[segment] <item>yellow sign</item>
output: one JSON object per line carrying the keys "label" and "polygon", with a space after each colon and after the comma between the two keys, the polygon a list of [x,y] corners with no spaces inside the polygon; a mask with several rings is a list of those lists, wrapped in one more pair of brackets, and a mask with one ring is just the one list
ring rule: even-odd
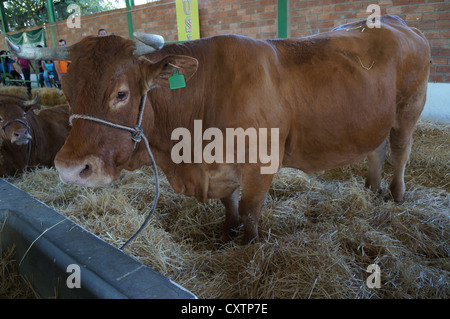
{"label": "yellow sign", "polygon": [[198,0],[176,0],[176,14],[177,18],[178,38],[179,41],[195,40],[200,38],[200,30],[198,10]]}

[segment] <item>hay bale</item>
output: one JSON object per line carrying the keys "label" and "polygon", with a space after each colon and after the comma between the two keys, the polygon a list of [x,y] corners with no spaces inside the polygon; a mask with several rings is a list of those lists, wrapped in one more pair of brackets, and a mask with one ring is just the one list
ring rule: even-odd
{"label": "hay bale", "polygon": [[[297,170],[283,169],[275,177],[263,210],[259,228],[260,242],[252,245],[241,246],[235,243],[220,244],[219,239],[224,219],[224,209],[217,199],[202,203],[174,192],[161,171],[161,193],[157,209],[148,226],[125,251],[203,298],[449,298],[450,252],[450,202],[449,187],[450,129],[449,125],[421,121],[414,135],[415,140],[405,178],[407,187],[405,203],[399,205],[390,200],[387,190],[392,171],[388,160],[382,182],[383,192],[379,197],[364,187],[365,162],[330,171],[317,176],[309,176]],[[10,179],[13,183],[115,246],[120,246],[139,228],[152,204],[154,192],[153,175],[149,167],[130,172],[123,172],[120,180],[105,188],[89,188],[65,185],[60,182],[56,170],[45,168],[26,173],[17,179]],[[367,288],[367,266],[375,263],[381,267],[381,289]]]}
{"label": "hay bale", "polygon": [[23,86],[0,86],[0,94],[5,94],[17,96],[23,99],[28,99],[28,97],[27,88]]}
{"label": "hay bale", "polygon": [[[31,94],[32,95],[31,99],[34,99],[39,90],[39,98],[38,103],[44,106],[54,106],[62,104],[67,104],[67,101],[61,90],[56,88],[51,88],[46,87],[42,88],[36,88],[32,89]],[[0,86],[0,94],[7,94],[17,96],[26,100],[30,99],[29,98],[26,87],[10,86]]]}
{"label": "hay bale", "polygon": [[36,92],[39,91],[39,99],[38,103],[42,105],[49,106],[54,106],[63,104],[67,104],[67,101],[61,90],[56,88],[51,88],[46,87],[42,88],[32,89],[32,93],[33,99],[36,95]]}

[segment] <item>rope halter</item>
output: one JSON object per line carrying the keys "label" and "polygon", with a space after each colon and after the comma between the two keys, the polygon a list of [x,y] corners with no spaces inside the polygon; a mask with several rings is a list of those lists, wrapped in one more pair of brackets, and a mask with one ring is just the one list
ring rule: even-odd
{"label": "rope halter", "polygon": [[135,128],[118,124],[105,120],[93,116],[82,114],[72,114],[69,118],[69,124],[72,125],[73,120],[78,119],[88,120],[96,123],[105,125],[109,127],[127,131],[132,134],[132,141],[134,142],[134,146],[133,151],[136,147],[136,144],[142,140],[143,140],[149,157],[150,157],[155,178],[155,195],[152,207],[148,215],[141,226],[131,238],[119,249],[123,250],[129,243],[135,239],[144,228],[147,224],[155,209],[159,195],[159,181],[157,169],[155,161],[152,153],[150,148],[148,140],[143,131],[142,123],[143,115],[145,104],[147,94],[145,92],[142,97],[140,102],[138,118]]}

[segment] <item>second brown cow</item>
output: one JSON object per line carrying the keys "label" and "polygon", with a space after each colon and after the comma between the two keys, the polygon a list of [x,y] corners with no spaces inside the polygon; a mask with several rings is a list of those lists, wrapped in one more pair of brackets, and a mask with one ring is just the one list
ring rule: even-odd
{"label": "second brown cow", "polygon": [[4,176],[13,175],[17,172],[21,172],[25,168],[40,165],[49,167],[54,165],[54,160],[55,156],[65,142],[70,130],[69,121],[69,109],[68,105],[61,105],[42,110],[37,115],[33,110],[38,110],[42,107],[37,103],[37,98],[33,101],[27,101],[15,96],[1,94],[0,99],[0,176]]}

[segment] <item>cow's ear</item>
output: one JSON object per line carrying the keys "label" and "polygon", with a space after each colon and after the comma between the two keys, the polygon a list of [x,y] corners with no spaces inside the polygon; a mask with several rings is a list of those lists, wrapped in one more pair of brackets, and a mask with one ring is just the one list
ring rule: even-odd
{"label": "cow's ear", "polygon": [[152,81],[153,87],[155,85],[168,88],[171,88],[169,79],[174,76],[179,77],[183,77],[186,84],[193,76],[196,72],[198,68],[198,60],[192,57],[181,55],[175,55],[173,56],[168,56],[164,58],[158,62],[154,63],[152,67],[152,75],[150,81]]}

